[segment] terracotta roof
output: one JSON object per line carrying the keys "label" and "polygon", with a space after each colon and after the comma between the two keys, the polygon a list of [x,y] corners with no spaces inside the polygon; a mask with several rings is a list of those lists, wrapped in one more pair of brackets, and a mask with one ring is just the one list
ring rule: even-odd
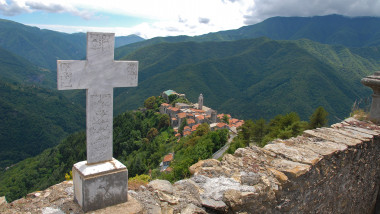
{"label": "terracotta roof", "polygon": [[201,124],[197,124],[192,127],[192,131],[195,131],[200,125]]}
{"label": "terracotta roof", "polygon": [[241,122],[239,122],[233,125],[236,127],[239,127],[243,125],[245,123]]}
{"label": "terracotta roof", "polygon": [[179,133],[175,134],[175,137],[180,137],[181,135],[182,134]]}
{"label": "terracotta roof", "polygon": [[174,160],[173,159],[173,154],[171,153],[167,154],[169,155],[164,156],[163,162],[166,162]]}
{"label": "terracotta roof", "polygon": [[176,112],[177,111],[179,111],[179,109],[174,107],[168,107],[168,109]]}
{"label": "terracotta roof", "polygon": [[170,104],[166,103],[162,103],[161,106],[172,106]]}
{"label": "terracotta roof", "polygon": [[184,130],[190,130],[192,129],[188,126],[186,126],[185,125]]}
{"label": "terracotta roof", "polygon": [[183,136],[187,136],[191,134],[191,132],[189,131],[184,131],[183,134]]}
{"label": "terracotta roof", "polygon": [[204,112],[206,111],[197,109],[191,108],[190,108],[191,111],[201,113],[206,113]]}
{"label": "terracotta roof", "polygon": [[177,120],[177,119],[173,117],[173,118],[170,119],[172,120]]}
{"label": "terracotta roof", "polygon": [[226,124],[224,123],[219,123],[215,125],[218,126],[216,127],[222,128],[226,126]]}
{"label": "terracotta roof", "polygon": [[195,122],[195,120],[193,119],[187,119],[187,123],[190,124],[196,123]]}
{"label": "terracotta roof", "polygon": [[196,118],[200,119],[198,120],[203,120],[205,117],[202,115],[197,115]]}
{"label": "terracotta roof", "polygon": [[239,120],[235,118],[231,118],[229,121],[230,125],[231,124],[239,122]]}
{"label": "terracotta roof", "polygon": [[178,118],[186,118],[186,113],[182,112],[183,113],[179,113],[177,114]]}
{"label": "terracotta roof", "polygon": [[231,115],[229,114],[218,114],[217,117],[221,119],[223,119],[224,115],[227,115],[228,118],[231,118]]}

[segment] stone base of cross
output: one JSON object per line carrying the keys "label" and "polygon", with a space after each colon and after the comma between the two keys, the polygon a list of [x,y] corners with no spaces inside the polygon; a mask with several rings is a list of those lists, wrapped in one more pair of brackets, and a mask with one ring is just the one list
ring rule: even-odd
{"label": "stone base of cross", "polygon": [[87,161],[82,161],[75,164],[72,169],[73,174],[74,194],[74,201],[79,204],[84,212],[92,211],[121,203],[127,202],[128,198],[128,172],[126,166],[115,159],[112,160],[94,164],[88,164]]}
{"label": "stone base of cross", "polygon": [[138,76],[138,61],[114,61],[114,33],[97,33],[89,32],[87,35],[87,60],[57,60],[57,82],[58,90],[81,89],[86,89],[86,130],[87,138],[86,142],[87,152],[87,161],[77,162],[73,167],[74,199],[82,208],[85,212],[102,208],[127,201],[127,190],[128,172],[126,167],[121,163],[112,157],[113,133],[113,87],[136,87]]}

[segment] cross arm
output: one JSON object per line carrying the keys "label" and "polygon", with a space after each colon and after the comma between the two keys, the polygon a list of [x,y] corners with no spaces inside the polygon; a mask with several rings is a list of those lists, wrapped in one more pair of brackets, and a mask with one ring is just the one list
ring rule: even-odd
{"label": "cross arm", "polygon": [[80,89],[85,89],[85,84],[83,84],[82,71],[85,69],[86,65],[86,61],[72,60],[57,60],[57,86],[58,90]]}

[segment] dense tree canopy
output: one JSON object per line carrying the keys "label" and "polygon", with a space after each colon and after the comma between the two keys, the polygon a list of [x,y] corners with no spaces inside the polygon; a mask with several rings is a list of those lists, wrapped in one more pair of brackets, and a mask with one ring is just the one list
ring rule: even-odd
{"label": "dense tree canopy", "polygon": [[251,143],[255,144],[262,147],[266,145],[268,142],[273,140],[277,138],[286,139],[302,134],[302,132],[308,128],[314,128],[323,126],[327,124],[327,113],[322,107],[318,107],[310,118],[310,122],[301,121],[297,113],[293,112],[285,115],[278,115],[269,121],[268,123],[263,119],[255,120],[257,121],[248,120],[241,126],[237,137],[235,137],[232,143],[227,152],[232,154],[236,149],[247,146]]}

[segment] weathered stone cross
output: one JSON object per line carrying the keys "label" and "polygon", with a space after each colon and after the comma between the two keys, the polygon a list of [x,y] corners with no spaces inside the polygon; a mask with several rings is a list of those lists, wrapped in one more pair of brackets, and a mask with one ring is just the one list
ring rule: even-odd
{"label": "weathered stone cross", "polygon": [[73,167],[74,199],[82,208],[85,212],[128,201],[127,193],[128,189],[128,172],[126,166],[112,158],[113,152],[112,146],[113,142],[113,87],[130,87],[137,86],[138,72],[138,61],[114,61],[114,33],[87,33],[87,60],[57,60],[57,84],[59,90],[80,89],[86,89],[86,120],[87,142],[87,161],[83,161],[76,163]]}
{"label": "weathered stone cross", "polygon": [[79,89],[86,89],[87,93],[86,97],[86,120],[87,142],[87,163],[89,164],[112,160],[113,151],[112,146],[113,139],[112,135],[113,131],[113,87],[133,87],[137,86],[138,74],[138,61],[114,61],[114,33],[87,33],[87,60],[57,60],[57,70],[58,90]]}

